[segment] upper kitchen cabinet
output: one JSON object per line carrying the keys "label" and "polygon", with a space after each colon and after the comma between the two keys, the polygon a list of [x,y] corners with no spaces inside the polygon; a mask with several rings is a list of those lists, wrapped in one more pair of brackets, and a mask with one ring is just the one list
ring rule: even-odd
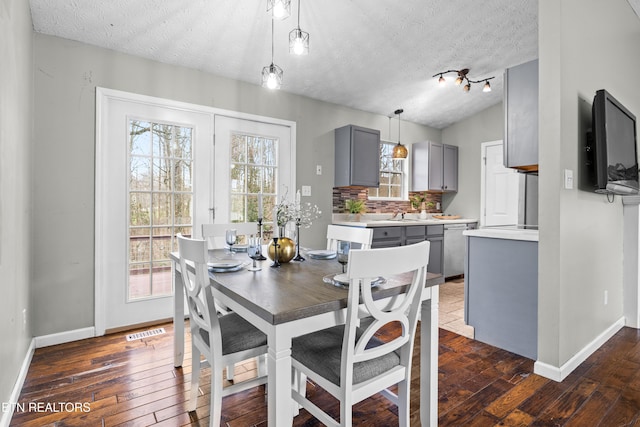
{"label": "upper kitchen cabinet", "polygon": [[411,191],[426,191],[449,192],[456,192],[458,185],[458,147],[439,143],[429,142],[419,142],[411,145],[412,153]]}
{"label": "upper kitchen cabinet", "polygon": [[335,178],[334,187],[352,186],[379,187],[380,151],[380,131],[352,125],[348,125],[343,127],[335,129]]}
{"label": "upper kitchen cabinet", "polygon": [[538,59],[505,70],[504,77],[504,102],[505,122],[504,145],[504,167],[514,168],[526,171],[538,171]]}

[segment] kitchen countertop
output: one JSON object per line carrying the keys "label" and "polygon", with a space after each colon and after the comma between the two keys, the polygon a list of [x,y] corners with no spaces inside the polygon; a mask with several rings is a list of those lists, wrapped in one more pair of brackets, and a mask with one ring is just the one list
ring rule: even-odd
{"label": "kitchen countertop", "polygon": [[416,216],[409,216],[410,214],[405,215],[405,219],[391,219],[389,214],[374,214],[364,215],[360,221],[349,221],[348,215],[338,214],[334,214],[332,218],[332,224],[339,225],[368,228],[378,227],[401,226],[424,225],[434,225],[461,224],[478,222],[478,219],[463,218],[452,220],[444,220],[431,218],[425,219],[420,219]]}
{"label": "kitchen countertop", "polygon": [[473,230],[467,230],[463,232],[463,235],[473,237],[478,237],[513,240],[532,241],[538,242],[539,238],[538,230],[524,229],[494,228],[488,227],[490,228],[484,228]]}

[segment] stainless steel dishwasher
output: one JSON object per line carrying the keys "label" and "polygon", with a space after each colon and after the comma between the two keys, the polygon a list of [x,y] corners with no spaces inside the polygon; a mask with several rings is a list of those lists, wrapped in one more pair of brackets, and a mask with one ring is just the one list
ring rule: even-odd
{"label": "stainless steel dishwasher", "polygon": [[455,224],[444,224],[444,274],[445,278],[464,274],[465,240],[462,232],[468,229],[468,223],[457,223]]}

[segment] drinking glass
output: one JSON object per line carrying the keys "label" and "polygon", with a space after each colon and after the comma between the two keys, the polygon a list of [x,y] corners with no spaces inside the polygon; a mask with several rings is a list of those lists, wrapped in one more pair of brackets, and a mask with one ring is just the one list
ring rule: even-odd
{"label": "drinking glass", "polygon": [[248,246],[247,251],[248,255],[252,260],[252,266],[247,268],[247,270],[252,271],[258,271],[262,268],[256,265],[256,260],[261,259],[261,237],[250,237],[248,240]]}
{"label": "drinking glass", "polygon": [[342,266],[342,273],[345,273],[345,267],[348,262],[348,256],[350,248],[350,242],[344,241],[338,241],[337,248],[337,260]]}
{"label": "drinking glass", "polygon": [[237,230],[235,229],[229,229],[231,230],[226,230],[225,236],[227,245],[229,246],[229,253],[233,254],[234,253],[232,249],[233,245],[237,242]]}

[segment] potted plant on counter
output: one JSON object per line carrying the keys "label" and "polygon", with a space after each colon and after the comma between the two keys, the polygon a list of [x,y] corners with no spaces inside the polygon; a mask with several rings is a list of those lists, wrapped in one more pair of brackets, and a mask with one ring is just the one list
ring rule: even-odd
{"label": "potted plant on counter", "polygon": [[360,221],[360,215],[366,211],[365,201],[360,199],[347,199],[345,202],[345,208],[349,213],[352,220],[356,221]]}
{"label": "potted plant on counter", "polygon": [[433,202],[427,201],[427,196],[426,192],[422,194],[418,193],[411,197],[410,201],[412,208],[416,210],[420,209],[420,219],[426,219],[427,217],[426,208],[432,208],[435,206]]}

